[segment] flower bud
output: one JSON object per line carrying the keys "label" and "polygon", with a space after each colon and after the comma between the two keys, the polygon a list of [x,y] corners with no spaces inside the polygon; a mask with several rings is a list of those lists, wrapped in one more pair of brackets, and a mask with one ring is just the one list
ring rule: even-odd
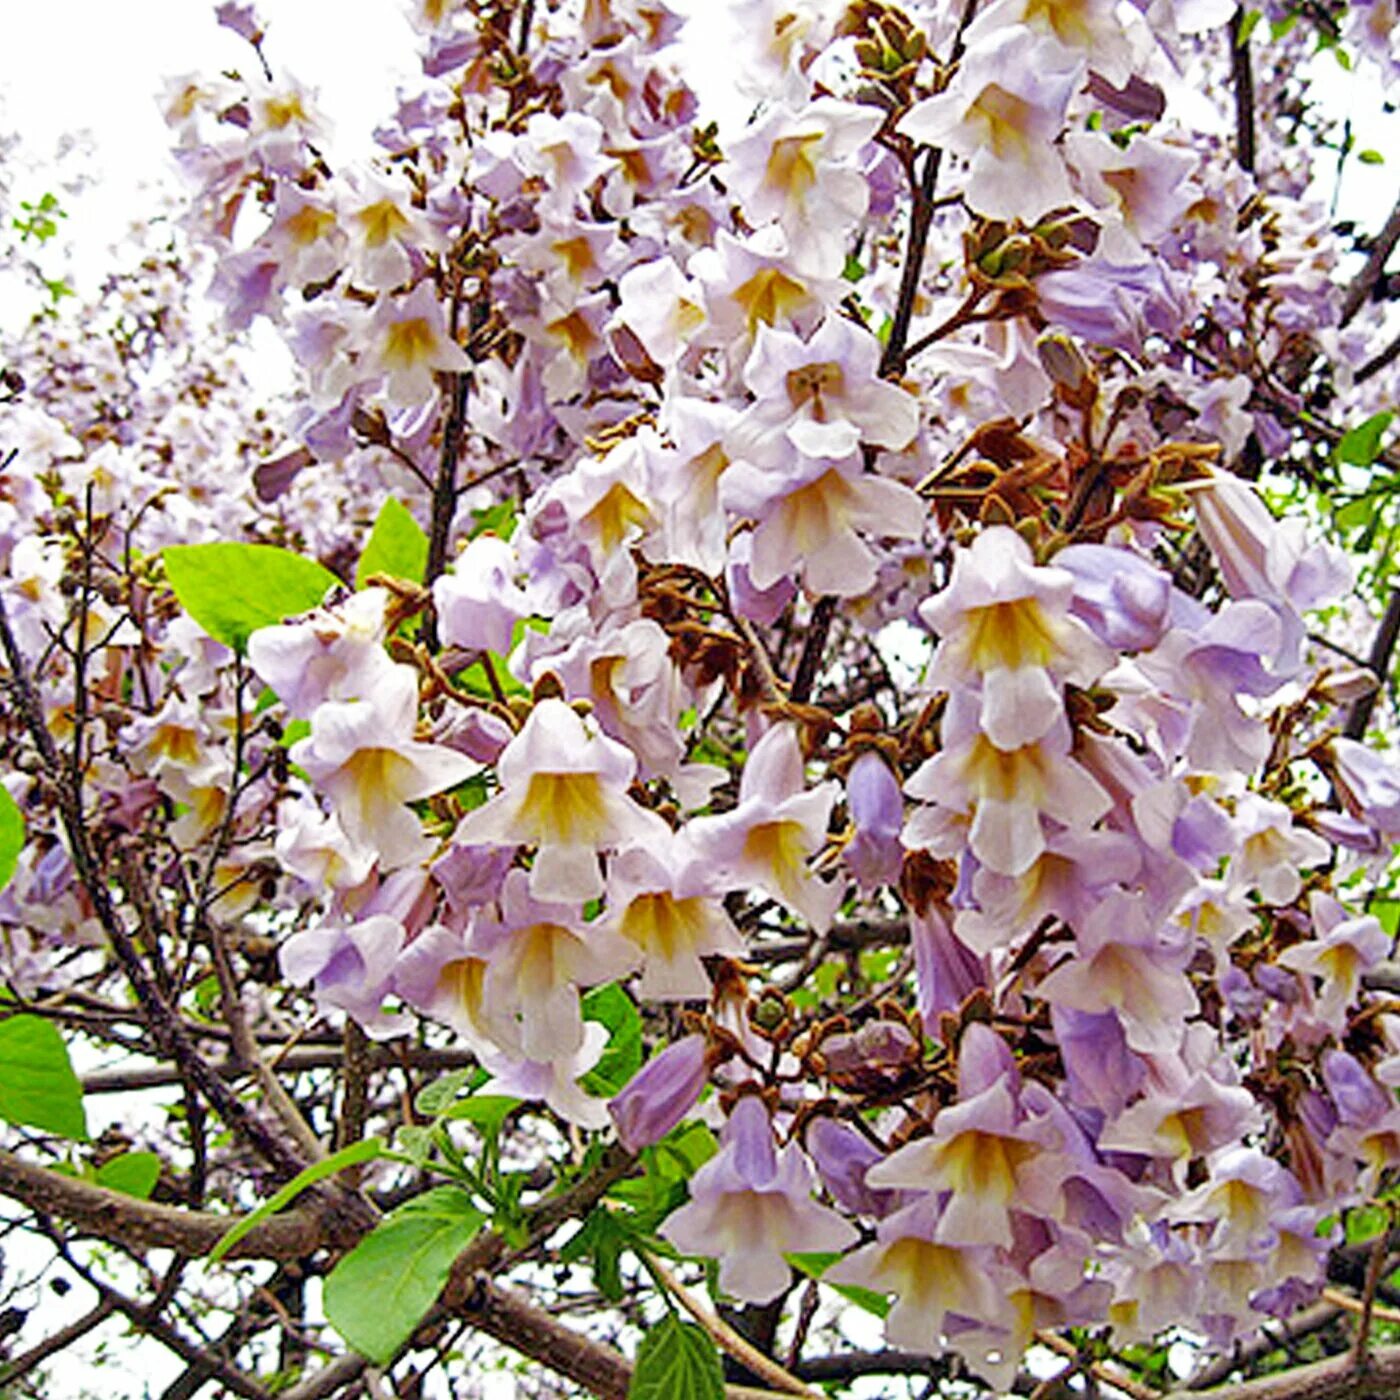
{"label": "flower bud", "polygon": [[706,1042],[704,1035],[694,1034],[685,1037],[661,1052],[642,1068],[608,1106],[620,1139],[627,1150],[635,1153],[659,1140],[676,1126],[697,1101],[708,1077]]}
{"label": "flower bud", "polygon": [[824,1115],[813,1120],[805,1132],[805,1146],[823,1182],[839,1206],[852,1213],[883,1216],[895,1206],[899,1198],[899,1192],[873,1189],[865,1185],[865,1173],[870,1166],[884,1158],[884,1154],[855,1130]]}

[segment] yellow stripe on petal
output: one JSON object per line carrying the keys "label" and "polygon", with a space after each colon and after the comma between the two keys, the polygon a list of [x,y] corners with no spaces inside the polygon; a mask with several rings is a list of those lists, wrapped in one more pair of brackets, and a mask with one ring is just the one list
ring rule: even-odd
{"label": "yellow stripe on petal", "polygon": [[430,365],[435,358],[439,345],[438,336],[426,318],[414,317],[391,323],[386,329],[382,356],[383,364],[392,369],[411,369],[419,365]]}
{"label": "yellow stripe on petal", "polygon": [[969,610],[964,620],[966,631],[965,647],[971,667],[981,672],[999,668],[1014,669],[1025,666],[1047,667],[1059,650],[1054,630],[1039,601],[1034,596]]}
{"label": "yellow stripe on petal", "polygon": [[756,331],[758,324],[776,325],[779,319],[789,317],[807,305],[811,299],[807,290],[803,285],[777,268],[765,268],[757,272],[732,293],[732,299],[745,313],[747,328],[751,335]]}
{"label": "yellow stripe on petal", "polygon": [[959,1194],[982,1196],[1004,1207],[1014,1194],[1018,1167],[1040,1151],[1035,1144],[977,1130],[957,1134],[940,1148],[935,1169],[943,1184]]}
{"label": "yellow stripe on petal", "polygon": [[600,781],[597,773],[535,773],[530,778],[525,798],[518,811],[524,834],[538,843],[597,847],[603,842],[606,826],[606,813]]}
{"label": "yellow stripe on petal", "polygon": [[653,517],[649,508],[623,483],[616,481],[603,497],[583,518],[581,523],[595,532],[601,546],[605,551],[612,552],[620,546],[633,528],[645,529],[652,523]]}
{"label": "yellow stripe on petal", "polygon": [[805,856],[805,834],[800,823],[787,821],[756,824],[747,834],[743,850],[744,859],[761,867],[772,879],[774,886],[789,900],[800,900],[806,878]]}
{"label": "yellow stripe on petal", "polygon": [[784,192],[790,201],[795,203],[801,201],[817,182],[817,147],[823,139],[823,132],[815,133],[785,137],[774,141],[766,167],[765,182],[767,186]]}
{"label": "yellow stripe on petal", "polygon": [[438,984],[443,993],[473,1021],[479,1020],[484,1006],[484,979],[488,964],[483,958],[469,957],[447,962],[439,972]]}
{"label": "yellow stripe on petal", "polygon": [[355,217],[361,226],[366,244],[372,248],[383,246],[392,238],[399,237],[410,228],[409,220],[391,199],[383,199],[358,211]]}
{"label": "yellow stripe on petal", "polygon": [[678,900],[667,891],[639,895],[629,906],[621,919],[620,933],[641,948],[648,957],[668,962],[693,952],[703,939],[707,928],[705,900],[699,896]]}

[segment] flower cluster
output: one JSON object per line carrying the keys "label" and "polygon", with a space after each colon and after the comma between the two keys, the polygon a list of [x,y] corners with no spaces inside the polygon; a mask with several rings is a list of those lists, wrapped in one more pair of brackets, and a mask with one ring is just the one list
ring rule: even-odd
{"label": "flower cluster", "polygon": [[[1035,2],[757,6],[735,82],[762,97],[744,124],[712,126],[685,80],[685,26],[660,0],[513,8],[432,0],[415,6],[425,81],[376,132],[377,157],[338,171],[325,160],[315,94],[277,74],[173,83],[165,105],[193,192],[181,225],[233,343],[260,317],[284,336],[299,374],[287,404],[238,433],[239,363],[160,315],[161,265],[104,340],[43,326],[5,352],[25,375],[0,421],[0,597],[16,695],[5,732],[28,756],[4,776],[29,825],[0,913],[6,983],[25,998],[106,989],[144,954],[156,992],[175,1006],[204,966],[249,1036],[328,1022],[350,1045],[463,1051],[486,1084],[574,1134],[615,1134],[636,1154],[699,1118],[714,1150],[648,1224],[639,1248],[717,1259],[721,1294],[767,1304],[791,1288],[790,1256],[827,1255],[825,1282],[887,1295],[890,1346],[957,1356],[992,1387],[1009,1389],[1038,1333],[1101,1327],[1117,1346],[1186,1326],[1217,1350],[1319,1294],[1339,1212],[1388,1192],[1400,1170],[1400,1017],[1371,991],[1393,941],[1365,900],[1400,835],[1400,768],[1345,721],[1371,686],[1316,643],[1319,611],[1346,598],[1353,570],[1300,516],[1279,520],[1254,478],[1299,468],[1307,427],[1374,351],[1331,280],[1344,252],[1304,187],[1197,128],[1182,76],[1222,42],[1234,6]],[[611,990],[641,1029],[631,1065],[594,1009]],[[1359,47],[1393,66],[1374,4],[1347,16]],[[423,1133],[394,1091],[371,1104],[387,1125]],[[256,946],[247,988],[230,979],[228,950]],[[252,550],[240,575],[209,552],[236,538]],[[261,55],[265,34],[245,7],[223,7]],[[157,343],[180,390],[150,387]],[[89,887],[93,852],[111,853],[113,880]]]}

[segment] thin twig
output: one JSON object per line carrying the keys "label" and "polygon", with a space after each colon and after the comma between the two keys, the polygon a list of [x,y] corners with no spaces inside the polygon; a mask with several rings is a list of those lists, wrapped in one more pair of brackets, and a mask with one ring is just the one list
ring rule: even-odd
{"label": "thin twig", "polygon": [[650,1272],[712,1338],[719,1347],[768,1384],[785,1393],[806,1396],[818,1394],[776,1361],[759,1350],[682,1285],[662,1262],[647,1252],[642,1259]]}

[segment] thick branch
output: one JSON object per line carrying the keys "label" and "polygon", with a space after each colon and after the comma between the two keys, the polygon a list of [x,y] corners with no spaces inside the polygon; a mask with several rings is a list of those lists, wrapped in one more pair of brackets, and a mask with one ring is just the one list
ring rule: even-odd
{"label": "thick branch", "polygon": [[1246,1382],[1220,1386],[1198,1392],[1207,1400],[1360,1400],[1364,1397],[1392,1397],[1400,1390],[1400,1345],[1372,1350],[1363,1369],[1358,1369],[1351,1351],[1317,1362]]}
{"label": "thick branch", "polygon": [[1400,200],[1398,200],[1384,226],[1373,242],[1363,268],[1347,289],[1341,311],[1341,325],[1347,325],[1368,301],[1384,272],[1386,263],[1400,240]]}
{"label": "thick branch", "polygon": [[[1383,617],[1376,633],[1366,665],[1376,676],[1382,687],[1386,684],[1395,648],[1400,636],[1400,588],[1392,588]],[[1346,736],[1357,741],[1363,738],[1369,725],[1379,691],[1375,690],[1354,702],[1347,718],[1345,729]]]}
{"label": "thick branch", "polygon": [[1239,7],[1232,17],[1228,29],[1231,57],[1232,83],[1234,92],[1236,121],[1236,151],[1238,163],[1247,171],[1254,172],[1256,168],[1256,151],[1254,83],[1248,37],[1242,33],[1246,11]]}
{"label": "thick branch", "polygon": [[[430,1071],[443,1071],[471,1066],[477,1062],[472,1051],[459,1048],[430,1049],[412,1046],[396,1047],[371,1043],[367,1048],[367,1061],[372,1070],[407,1064],[415,1068]],[[166,1065],[139,1065],[130,1068],[118,1067],[93,1071],[82,1078],[84,1094],[122,1093],[183,1083],[179,1072]],[[294,1074],[317,1069],[340,1068],[344,1062],[344,1048],[339,1045],[306,1045],[302,1044],[278,1055],[275,1067],[277,1074]],[[225,1078],[236,1080],[246,1073],[238,1064],[229,1062],[214,1065],[214,1069]]]}
{"label": "thick branch", "polygon": [[[191,1258],[205,1255],[234,1222],[231,1217],[210,1212],[197,1212],[139,1199],[29,1163],[8,1152],[0,1151],[0,1193],[38,1213],[65,1221],[76,1234],[96,1237],[131,1249],[166,1248]],[[336,1211],[319,1212],[301,1209],[274,1215],[254,1228],[230,1252],[230,1258],[298,1259],[326,1246],[349,1246],[364,1232],[360,1226]]]}

